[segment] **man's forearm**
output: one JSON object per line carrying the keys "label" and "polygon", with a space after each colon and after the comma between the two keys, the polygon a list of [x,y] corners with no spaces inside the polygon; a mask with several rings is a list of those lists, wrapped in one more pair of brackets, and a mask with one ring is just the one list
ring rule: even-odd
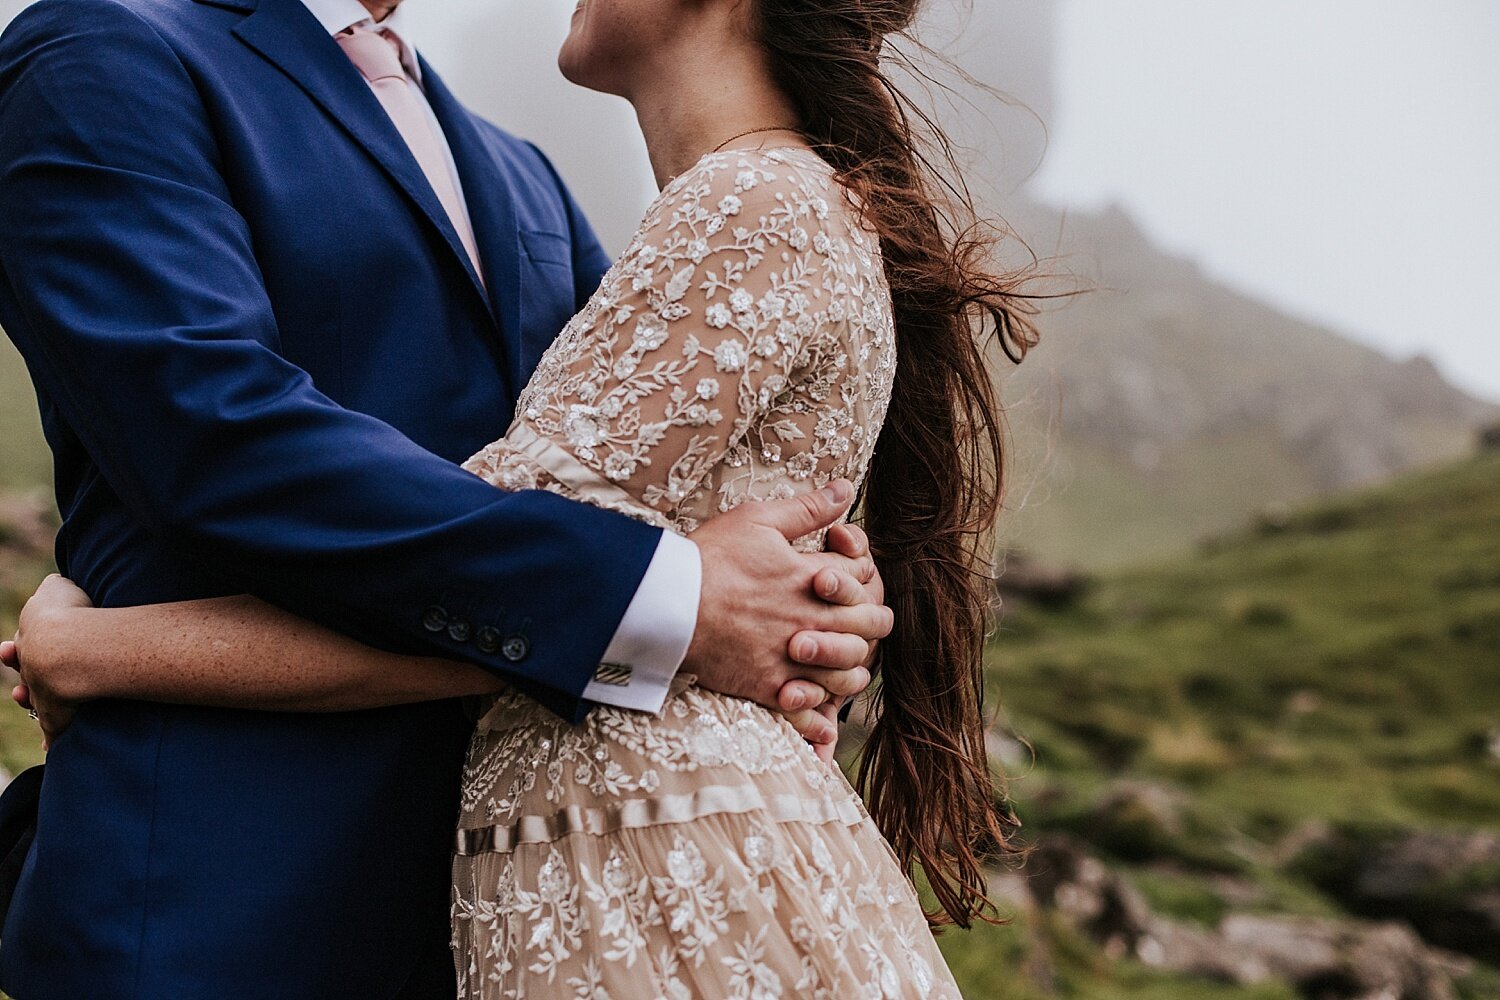
{"label": "man's forearm", "polygon": [[60,0],[32,5],[0,37],[0,288],[0,319],[24,355],[40,395],[135,520],[188,557],[203,561],[248,590],[383,647],[465,660],[511,678],[561,714],[572,715],[658,544],[660,531],[547,494],[508,494],[492,489],[376,418],[340,407],[282,355],[283,334],[257,258],[252,228],[235,206],[211,117],[189,72],[166,40],[126,5],[99,0]]}
{"label": "man's forearm", "polygon": [[72,701],[117,698],[286,712],[328,712],[349,711],[496,692],[502,683],[482,668],[461,662],[399,655],[376,650],[247,595],[131,608],[51,610],[36,622],[21,645],[23,674],[34,672],[56,696]]}

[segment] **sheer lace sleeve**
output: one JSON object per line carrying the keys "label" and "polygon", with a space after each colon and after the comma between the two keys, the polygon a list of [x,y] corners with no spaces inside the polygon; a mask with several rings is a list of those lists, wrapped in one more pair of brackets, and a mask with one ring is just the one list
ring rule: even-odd
{"label": "sheer lace sleeve", "polygon": [[[867,428],[878,427],[894,357],[877,332],[889,330],[888,302],[878,259],[827,165],[806,151],[710,155],[665,190],[621,260],[611,270],[595,297],[544,358],[519,405],[510,445],[525,444],[551,477],[573,487],[583,472],[681,531],[745,499],[790,495],[842,475],[857,479],[868,456]],[[881,413],[855,413],[856,405],[879,401]]]}

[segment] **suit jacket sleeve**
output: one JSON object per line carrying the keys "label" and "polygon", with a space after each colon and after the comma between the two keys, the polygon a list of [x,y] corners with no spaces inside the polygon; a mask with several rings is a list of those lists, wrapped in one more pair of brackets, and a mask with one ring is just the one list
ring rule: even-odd
{"label": "suit jacket sleeve", "polygon": [[[0,41],[0,276],[13,290],[19,314],[1,317],[28,361],[39,389],[55,402],[110,484],[139,519],[191,556],[212,561],[260,593],[383,646],[467,659],[518,681],[564,714],[571,714],[658,544],[658,530],[540,492],[505,494],[426,451],[381,421],[341,408],[316,390],[306,374],[280,357],[276,318],[259,275],[248,225],[232,204],[206,110],[173,50],[145,21],[110,0],[44,0],[21,14]],[[477,642],[475,626],[501,606],[511,621],[530,619],[520,643]]]}

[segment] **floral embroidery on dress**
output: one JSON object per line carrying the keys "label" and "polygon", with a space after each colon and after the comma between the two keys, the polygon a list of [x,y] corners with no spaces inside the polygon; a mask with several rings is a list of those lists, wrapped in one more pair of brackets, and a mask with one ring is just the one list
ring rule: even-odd
{"label": "floral embroidery on dress", "polygon": [[[519,400],[513,431],[464,466],[505,489],[541,488],[568,493],[579,477],[557,468],[558,461],[576,461],[608,498],[606,505],[688,533],[706,518],[747,500],[783,497],[820,487],[836,477],[862,478],[885,412],[895,368],[894,326],[878,246],[824,162],[807,150],[775,150],[764,153],[714,153],[664,189],[621,259],[608,271],[594,297],[546,352]],[[514,450],[516,427],[566,453],[550,457]]]}
{"label": "floral embroidery on dress", "polygon": [[[934,943],[912,886],[842,773],[822,763],[785,720],[752,703],[715,694],[679,680],[659,717],[600,705],[573,727],[515,691],[494,698],[476,729],[466,766],[454,865],[453,940],[461,997],[488,1000],[542,995],[621,1000],[923,998],[955,1000],[960,996]],[[501,489],[546,489],[683,533],[739,503],[809,492],[840,476],[861,482],[885,416],[896,362],[892,306],[877,243],[831,169],[810,150],[712,153],[662,191],[626,252],[539,363],[507,434],[464,465]],[[822,537],[809,536],[798,545],[818,549]]]}

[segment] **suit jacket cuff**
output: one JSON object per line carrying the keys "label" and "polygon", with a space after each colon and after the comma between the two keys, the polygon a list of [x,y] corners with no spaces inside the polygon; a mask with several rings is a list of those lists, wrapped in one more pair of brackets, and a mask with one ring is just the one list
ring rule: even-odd
{"label": "suit jacket cuff", "polygon": [[666,530],[594,677],[586,687],[582,696],[590,702],[654,713],[660,711],[688,649],[696,627],[702,575],[701,558],[696,545],[685,537]]}

